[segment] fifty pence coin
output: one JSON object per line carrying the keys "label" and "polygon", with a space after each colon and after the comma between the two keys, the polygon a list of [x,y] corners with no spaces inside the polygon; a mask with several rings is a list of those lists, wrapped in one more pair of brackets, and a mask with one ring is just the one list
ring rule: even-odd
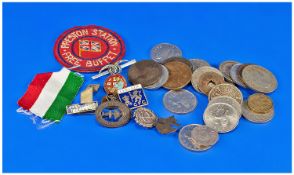
{"label": "fifty pence coin", "polygon": [[219,84],[221,84],[225,82],[223,76],[218,74],[219,73],[211,72],[205,72],[207,73],[203,73],[199,78],[198,87],[201,92],[207,95],[213,87]]}
{"label": "fifty pence coin", "polygon": [[167,63],[163,65],[168,69],[169,73],[169,77],[167,81],[163,86],[164,88],[173,90],[177,90],[182,88],[186,86],[191,80],[192,72],[190,68],[190,67],[183,63],[178,61],[172,61]]}
{"label": "fifty pence coin", "polygon": [[176,46],[172,44],[166,43],[160,43],[152,48],[151,53],[151,58],[155,61],[161,63],[165,61],[167,59],[173,57],[181,57],[182,55],[182,51]]}
{"label": "fifty pence coin", "polygon": [[233,81],[230,75],[230,70],[232,66],[238,63],[239,62],[233,61],[225,61],[221,63],[219,67],[219,69],[223,74],[225,78],[228,82],[233,83]]}
{"label": "fifty pence coin", "polygon": [[146,108],[141,107],[135,110],[137,111],[134,112],[134,116],[136,123],[140,125],[141,126],[148,128],[150,128],[154,127],[156,123],[158,118],[157,117],[152,111]]}
{"label": "fifty pence coin", "polygon": [[261,93],[256,93],[254,94],[249,96],[248,101],[248,106],[251,111],[262,114],[268,113],[273,107],[273,103],[270,97],[265,95]]}
{"label": "fifty pence coin", "polygon": [[248,102],[246,101],[244,101],[242,105],[242,113],[244,117],[245,118],[250,121],[256,123],[264,123],[268,122],[273,119],[274,113],[274,108],[273,108],[267,113],[258,113],[254,112],[248,108]]}
{"label": "fifty pence coin", "polygon": [[140,84],[144,87],[149,86],[159,81],[159,80],[162,75],[162,69],[161,65],[151,60],[143,60],[145,61],[141,61],[137,62],[131,66],[130,67],[128,71],[128,79],[134,84]]}
{"label": "fifty pence coin", "polygon": [[192,59],[188,60],[190,61],[193,67],[193,72],[197,69],[204,66],[210,66],[210,64],[206,61],[202,59]]}
{"label": "fifty pence coin", "polygon": [[242,109],[241,104],[240,104],[233,98],[229,96],[218,96],[216,97],[211,100],[210,100],[208,105],[210,105],[216,103],[226,103],[230,105],[236,109],[239,115],[239,117],[241,117],[242,111]]}
{"label": "fifty pence coin", "polygon": [[244,67],[241,73],[241,75],[245,84],[250,88],[258,92],[266,93],[270,93],[274,91],[277,87],[277,81],[274,75],[268,70],[260,66],[256,65],[246,65],[248,66]]}
{"label": "fifty pence coin", "polygon": [[210,100],[216,97],[221,96],[229,96],[233,98],[241,105],[243,101],[243,97],[242,93],[235,85],[226,83],[222,83],[224,84],[219,84],[213,87],[209,93],[208,95],[209,99]]}
{"label": "fifty pence coin", "polygon": [[196,96],[192,93],[186,90],[182,89],[176,91],[172,90],[166,93],[163,98],[163,102],[165,107],[166,108],[170,111],[174,113],[182,114],[191,112],[192,111],[196,108],[198,102]]}
{"label": "fifty pence coin", "polygon": [[147,89],[157,89],[163,86],[167,81],[169,77],[169,72],[167,68],[163,65],[161,65],[162,69],[162,74],[158,82],[155,83],[149,86],[144,87]]}
{"label": "fifty pence coin", "polygon": [[220,133],[224,133],[232,131],[234,129],[235,129],[239,122],[239,115],[236,109],[230,105],[225,103],[215,103],[210,105],[205,109],[204,116],[203,116],[205,124],[209,127],[214,129]]}
{"label": "fifty pence coin", "polygon": [[231,67],[230,72],[231,80],[232,78],[233,82],[242,87],[246,88],[246,86],[242,80],[241,80],[239,75],[238,72],[239,67],[243,65],[239,63],[238,63],[236,64],[235,64]]}

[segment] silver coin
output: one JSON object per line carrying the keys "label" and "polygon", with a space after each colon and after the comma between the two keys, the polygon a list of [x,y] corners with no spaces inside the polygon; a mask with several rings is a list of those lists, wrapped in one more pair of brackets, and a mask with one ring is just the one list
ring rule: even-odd
{"label": "silver coin", "polygon": [[146,108],[141,107],[137,109],[134,113],[135,122],[141,126],[148,128],[150,128],[154,126],[155,126],[156,123],[158,118],[157,117],[152,111]]}
{"label": "silver coin", "polygon": [[248,87],[256,91],[264,93],[270,93],[274,91],[277,87],[277,81],[274,75],[268,70],[260,66],[256,65],[249,65],[245,67],[244,68],[241,74],[244,82]]}
{"label": "silver coin", "polygon": [[239,115],[236,109],[232,106],[228,104],[224,103],[215,103],[210,105],[206,108],[206,109],[203,116],[205,124],[209,127],[213,129],[214,129],[220,133],[224,133],[232,131],[234,129],[235,129],[239,122]]}
{"label": "silver coin", "polygon": [[160,43],[152,48],[151,53],[151,58],[155,61],[161,63],[165,61],[167,59],[173,57],[181,57],[182,55],[182,51],[176,46],[172,44],[166,43]]}
{"label": "silver coin", "polygon": [[188,60],[191,62],[193,68],[193,72],[197,69],[204,66],[210,66],[210,64],[206,61],[202,59],[192,59]]}
{"label": "silver coin", "polygon": [[199,125],[195,124],[190,124],[190,125],[183,126],[179,132],[178,137],[180,144],[185,148],[191,151],[204,151],[210,148],[212,146],[199,146],[199,144],[197,142],[197,138],[193,137],[192,134],[193,129]]}
{"label": "silver coin", "polygon": [[238,70],[241,65],[242,67],[242,64],[238,63],[236,64],[235,64],[231,67],[230,72],[231,80],[232,78],[233,82],[240,86],[247,88],[246,87],[246,86],[240,78],[239,73],[238,75]]}
{"label": "silver coin", "polygon": [[163,86],[167,81],[169,77],[169,72],[167,68],[163,65],[161,65],[162,69],[162,74],[158,82],[156,82],[156,83],[146,87],[144,88],[148,89],[157,89]]}
{"label": "silver coin", "polygon": [[199,80],[201,76],[202,75],[207,72],[213,72],[218,73],[218,74],[223,76],[221,72],[217,69],[213,67],[207,66],[203,66],[199,68],[194,71],[192,75],[191,82],[194,89],[199,92],[202,93],[199,89],[198,84],[199,84]]}
{"label": "silver coin", "polygon": [[213,129],[208,127],[209,126],[202,125],[198,125],[193,129],[191,134],[192,138],[195,138],[195,140],[198,146],[198,148],[211,146],[215,144],[218,140],[218,132]]}
{"label": "silver coin", "polygon": [[272,120],[274,116],[274,108],[267,113],[266,114],[262,114],[256,113],[252,111],[248,108],[247,100],[245,101],[244,101],[242,105],[242,109],[243,117],[252,122],[257,123],[264,123],[268,122]]}
{"label": "silver coin", "polygon": [[235,83],[234,82],[231,77],[230,74],[230,70],[232,66],[238,63],[239,62],[228,60],[230,61],[225,61],[220,64],[219,69],[223,74],[226,80],[231,83]]}
{"label": "silver coin", "polygon": [[229,96],[219,96],[217,97],[216,97],[211,100],[210,100],[208,105],[210,105],[216,103],[226,103],[234,107],[237,111],[239,115],[239,119],[240,118],[242,113],[242,109],[241,104],[240,104],[233,98]]}
{"label": "silver coin", "polygon": [[220,84],[213,87],[209,93],[208,95],[209,99],[210,100],[216,97],[221,96],[229,96],[233,98],[241,105],[243,101],[243,97],[242,93],[235,85],[227,83],[223,83],[225,84]]}
{"label": "silver coin", "polygon": [[196,96],[192,93],[184,89],[180,89],[182,90],[175,90],[177,91],[172,90],[168,91],[165,95],[164,94],[163,101],[165,108],[174,113],[182,114],[191,112],[192,111],[196,108],[198,102]]}

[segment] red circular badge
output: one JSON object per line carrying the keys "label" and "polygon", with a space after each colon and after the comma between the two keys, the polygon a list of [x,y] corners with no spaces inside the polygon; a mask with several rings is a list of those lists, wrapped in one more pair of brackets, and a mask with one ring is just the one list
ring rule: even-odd
{"label": "red circular badge", "polygon": [[125,79],[122,75],[118,74],[115,74],[108,76],[104,83],[104,88],[107,94],[115,94],[117,91],[118,90],[122,89],[127,87],[127,83]]}
{"label": "red circular badge", "polygon": [[65,67],[69,68],[80,65],[78,67],[71,70],[81,72],[97,72],[103,67],[108,64],[112,64],[122,59],[125,54],[125,45],[123,41],[119,35],[114,32],[110,30],[100,26],[91,25],[89,26],[84,26],[71,28],[60,35],[55,43],[54,48],[54,54],[57,61],[61,63]]}

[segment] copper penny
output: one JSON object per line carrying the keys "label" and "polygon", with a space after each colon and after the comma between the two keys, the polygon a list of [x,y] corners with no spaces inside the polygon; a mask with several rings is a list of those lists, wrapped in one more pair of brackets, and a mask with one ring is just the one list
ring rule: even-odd
{"label": "copper penny", "polygon": [[190,67],[191,69],[192,70],[193,70],[193,66],[191,62],[188,60],[182,57],[172,57],[167,59],[162,63],[165,64],[168,62],[174,61],[178,61],[183,63]]}
{"label": "copper penny", "polygon": [[169,77],[167,81],[163,86],[164,87],[171,90],[176,90],[180,89],[184,87],[191,81],[192,73],[191,68],[185,64],[181,62],[177,61],[170,61],[163,65],[168,69],[169,73]]}
{"label": "copper penny", "polygon": [[199,82],[198,87],[200,91],[207,95],[210,91],[215,85],[221,84],[225,82],[223,76],[218,74],[219,73],[211,72],[205,72],[207,73],[203,73],[199,78]]}
{"label": "copper penny", "polygon": [[159,81],[160,78],[162,74],[162,69],[160,64],[152,60],[144,60],[136,63],[131,66],[128,71],[128,77],[129,81],[133,83],[134,85],[136,84],[140,84],[144,87],[151,85]]}
{"label": "copper penny", "polygon": [[263,114],[268,113],[273,107],[273,103],[270,97],[265,95],[261,93],[256,93],[250,96],[249,95],[248,101],[248,105],[249,109],[256,113]]}

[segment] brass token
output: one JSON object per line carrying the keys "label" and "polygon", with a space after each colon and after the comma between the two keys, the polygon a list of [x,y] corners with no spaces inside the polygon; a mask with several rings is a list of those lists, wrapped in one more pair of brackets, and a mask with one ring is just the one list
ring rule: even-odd
{"label": "brass token", "polygon": [[169,73],[169,77],[167,81],[163,86],[164,87],[171,90],[176,90],[180,89],[184,87],[191,81],[192,73],[191,68],[185,64],[181,62],[177,61],[170,61],[163,65],[168,69]]}
{"label": "brass token", "polygon": [[162,75],[162,68],[160,64],[152,60],[142,60],[144,61],[137,62],[130,67],[128,71],[128,77],[129,81],[133,83],[134,85],[136,84],[140,84],[144,87],[149,86],[159,81],[159,80]]}
{"label": "brass token", "polygon": [[223,76],[218,74],[219,73],[211,72],[205,72],[207,73],[203,73],[199,78],[199,82],[198,87],[200,91],[207,95],[213,87],[219,84],[221,84],[225,82]]}
{"label": "brass token", "polygon": [[261,93],[256,93],[248,97],[248,108],[254,112],[256,113],[263,114],[268,113],[273,107],[273,103],[270,97],[265,95]]}

